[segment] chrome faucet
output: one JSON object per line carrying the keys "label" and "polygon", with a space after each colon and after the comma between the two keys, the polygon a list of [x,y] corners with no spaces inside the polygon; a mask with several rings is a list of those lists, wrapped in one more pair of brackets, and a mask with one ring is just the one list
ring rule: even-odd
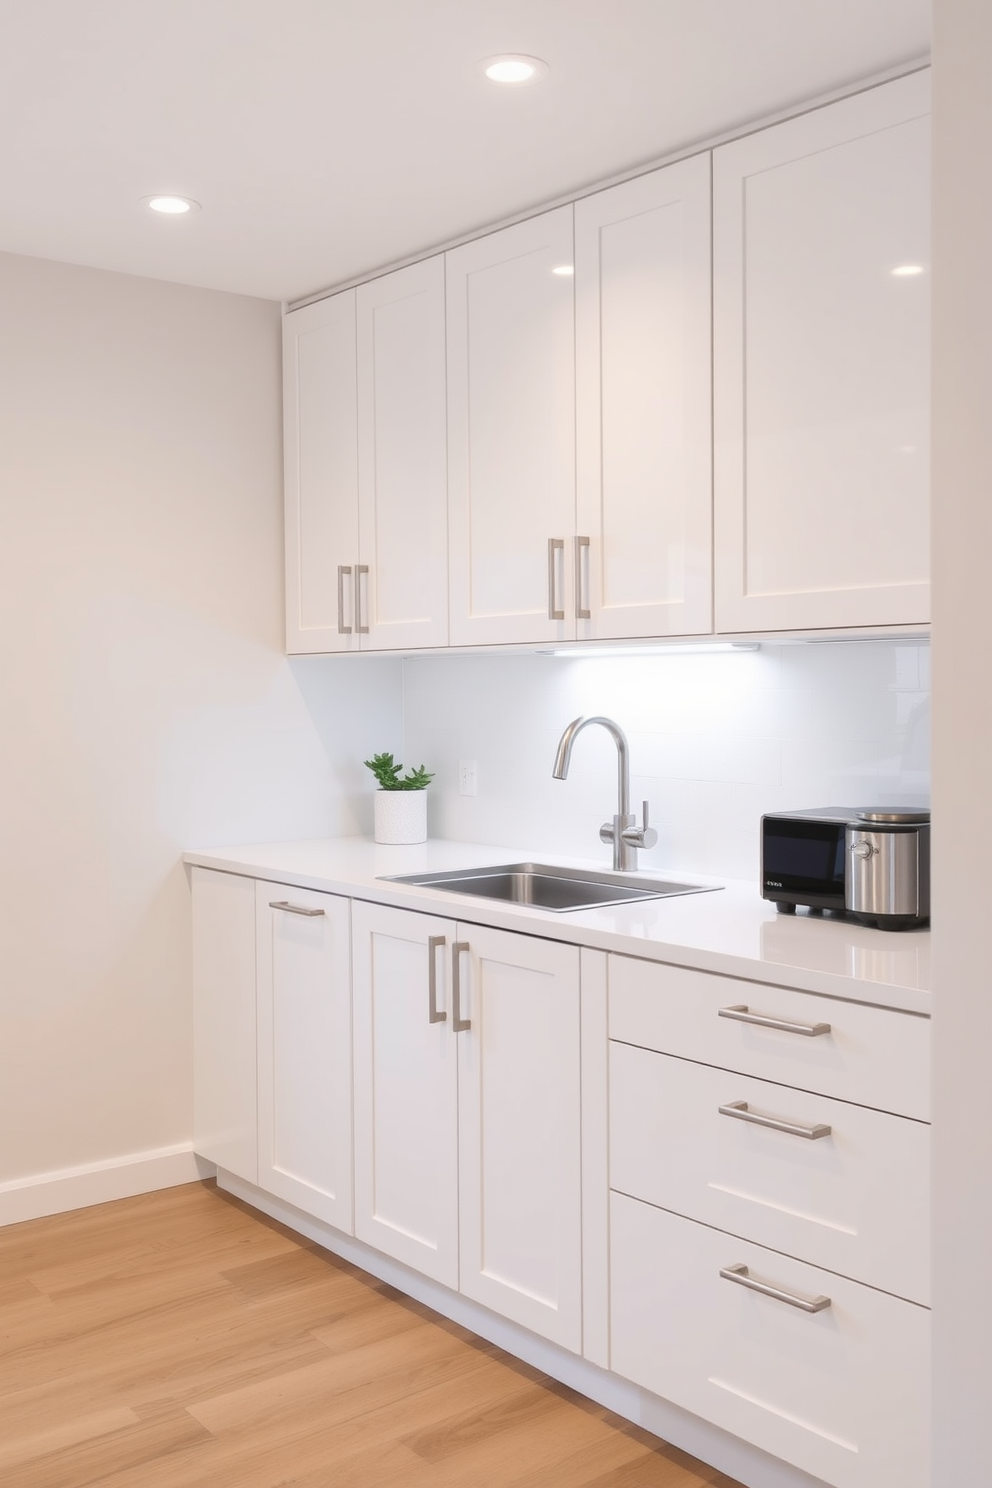
{"label": "chrome faucet", "polygon": [[630,813],[629,760],[629,745],[623,730],[612,720],[603,716],[581,717],[572,721],[565,729],[559,743],[553,770],[553,778],[563,780],[567,777],[573,743],[578,734],[586,725],[599,724],[607,730],[616,744],[618,753],[618,807],[612,821],[603,824],[600,829],[600,840],[613,845],[613,871],[634,871],[637,867],[637,848],[651,848],[657,841],[657,831],[648,825],[648,801],[643,801],[643,824],[639,828],[636,823],[636,816]]}

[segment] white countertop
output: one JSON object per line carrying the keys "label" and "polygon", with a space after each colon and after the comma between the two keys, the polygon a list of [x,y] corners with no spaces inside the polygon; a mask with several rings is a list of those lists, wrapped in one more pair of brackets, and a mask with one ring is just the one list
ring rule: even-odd
{"label": "white countertop", "polygon": [[609,865],[603,859],[573,859],[526,850],[435,840],[412,846],[382,846],[364,838],[308,840],[207,848],[185,852],[184,862],[280,883],[315,889],[542,937],[923,1014],[930,1013],[930,934],[928,930],[882,931],[837,919],[780,914],[759,895],[756,883],[739,880],[717,880],[667,868],[646,874],[700,884],[723,883],[718,891],[563,914],[417,886],[382,882],[381,877],[525,861],[601,869]]}

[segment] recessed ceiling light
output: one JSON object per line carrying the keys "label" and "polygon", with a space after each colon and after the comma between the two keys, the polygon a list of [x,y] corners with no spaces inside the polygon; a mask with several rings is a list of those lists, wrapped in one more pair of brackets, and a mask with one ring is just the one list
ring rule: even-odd
{"label": "recessed ceiling light", "polygon": [[891,270],[892,277],[911,277],[921,275],[925,272],[924,266],[917,264],[904,264],[896,267]]}
{"label": "recessed ceiling light", "polygon": [[485,59],[479,64],[485,76],[492,82],[506,84],[524,84],[536,82],[546,76],[549,71],[548,64],[537,58],[518,54],[506,54]]}
{"label": "recessed ceiling light", "polygon": [[574,266],[570,264],[556,266],[552,269],[552,273],[559,276],[572,276],[574,273]]}
{"label": "recessed ceiling light", "polygon": [[156,195],[143,198],[142,202],[149,210],[161,215],[174,216],[181,216],[199,210],[199,203],[189,198],[172,195]]}

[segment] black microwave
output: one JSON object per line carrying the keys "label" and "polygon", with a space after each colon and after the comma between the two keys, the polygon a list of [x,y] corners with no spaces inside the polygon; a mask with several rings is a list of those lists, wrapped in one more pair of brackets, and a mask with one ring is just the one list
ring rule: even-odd
{"label": "black microwave", "polygon": [[761,820],[761,893],[783,912],[794,913],[797,905],[823,910],[845,910],[846,827],[856,819],[859,808],[827,807],[791,812],[765,814]]}

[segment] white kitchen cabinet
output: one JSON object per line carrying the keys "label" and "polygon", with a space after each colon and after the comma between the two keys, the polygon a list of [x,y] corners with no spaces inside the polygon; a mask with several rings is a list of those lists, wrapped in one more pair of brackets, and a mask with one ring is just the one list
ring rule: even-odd
{"label": "white kitchen cabinet", "polygon": [[356,291],[350,290],[285,315],[283,329],[287,651],[295,653],[357,650],[355,566],[359,561],[356,319]]}
{"label": "white kitchen cabinet", "polygon": [[[615,1193],[611,1201],[612,1368],[644,1387],[837,1488],[928,1488],[928,1399],[930,1311],[737,1237]],[[748,1288],[747,1282],[777,1289],[778,1297]],[[828,1304],[813,1312],[798,1306],[824,1300]]]}
{"label": "white kitchen cabinet", "polygon": [[253,879],[193,865],[191,869],[193,1005],[193,1151],[251,1183],[257,1182],[255,922],[255,884]]}
{"label": "white kitchen cabinet", "polygon": [[448,439],[450,563],[450,637],[452,645],[553,642],[575,637],[573,568],[567,552],[575,521],[575,416],[574,397],[573,212],[568,205],[459,247],[446,255]]}
{"label": "white kitchen cabinet", "polygon": [[359,573],[356,580],[361,625],[369,629],[359,638],[362,649],[443,647],[448,639],[445,324],[444,259],[437,256],[361,285],[357,291]]}
{"label": "white kitchen cabinet", "polygon": [[574,589],[579,640],[707,633],[712,628],[711,291],[710,156],[708,152],[593,195],[575,204],[575,241],[577,465]]}
{"label": "white kitchen cabinet", "polygon": [[258,1186],[350,1234],[353,1228],[350,937],[350,905],[347,898],[259,881],[256,887],[256,931],[258,1034]]}
{"label": "white kitchen cabinet", "polygon": [[447,525],[445,410],[444,261],[440,255],[286,315],[284,322],[287,619],[289,652],[377,650],[445,645],[447,638]]}
{"label": "white kitchen cabinet", "polygon": [[714,151],[714,369],[716,630],[727,632],[903,624],[928,620],[929,312],[929,75],[920,72],[744,137]]}
{"label": "white kitchen cabinet", "polygon": [[458,1049],[451,1030],[449,976],[452,923],[442,919],[357,901],[352,906],[354,1001],[355,1126],[355,1231],[358,1238],[455,1290],[458,1285]]}
{"label": "white kitchen cabinet", "polygon": [[899,1488],[926,1483],[925,1394],[929,1329],[929,1124],[929,1111],[928,1020],[897,1011],[616,955],[610,957],[611,1368],[838,1488]]}
{"label": "white kitchen cabinet", "polygon": [[460,1290],[474,1300],[577,1353],[582,1349],[581,1080],[579,951],[576,947],[474,925],[460,925],[454,948],[452,1013],[459,1012],[465,1025],[459,1039],[459,1142]]}
{"label": "white kitchen cabinet", "polygon": [[581,1011],[578,949],[545,940],[358,902],[354,907],[355,1026],[356,1229],[360,1238],[568,1349],[582,1351]]}

